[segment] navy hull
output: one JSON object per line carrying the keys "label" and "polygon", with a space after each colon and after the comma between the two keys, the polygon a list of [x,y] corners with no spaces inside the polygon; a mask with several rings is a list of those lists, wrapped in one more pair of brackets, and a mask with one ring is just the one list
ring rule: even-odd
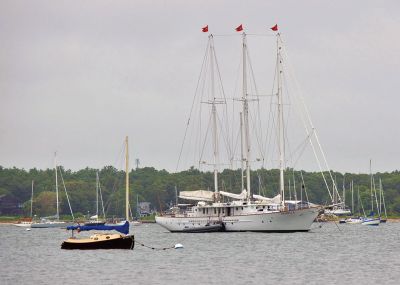
{"label": "navy hull", "polygon": [[64,241],[61,246],[61,249],[70,249],[68,250],[75,249],[85,250],[106,249],[133,249],[135,243],[133,235],[126,235],[115,239],[103,240],[94,240],[82,242],[74,242]]}

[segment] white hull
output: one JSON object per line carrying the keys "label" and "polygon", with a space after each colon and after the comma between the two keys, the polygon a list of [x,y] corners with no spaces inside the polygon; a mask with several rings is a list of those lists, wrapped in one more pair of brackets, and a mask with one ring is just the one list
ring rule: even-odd
{"label": "white hull", "polygon": [[325,209],[325,214],[330,215],[342,216],[351,215],[351,211],[346,209],[335,209],[333,210]]}
{"label": "white hull", "polygon": [[367,219],[369,220],[364,220],[366,221],[362,222],[362,225],[367,225],[376,226],[380,224],[380,219]]}
{"label": "white hull", "polygon": [[251,214],[219,217],[187,217],[157,216],[155,221],[160,225],[172,232],[184,232],[190,229],[200,228],[206,226],[208,223],[222,221],[225,226],[225,231],[232,232],[238,231],[273,232],[284,232],[309,231],[312,224],[318,214],[319,209],[317,208],[300,209],[302,210],[279,212],[280,211],[270,212],[263,212]]}
{"label": "white hull", "polygon": [[351,219],[347,219],[346,222],[348,224],[359,224],[363,223],[364,220],[363,219],[359,219],[349,218]]}
{"label": "white hull", "polygon": [[13,224],[14,226],[27,228],[31,227],[32,223],[30,222],[23,222],[19,223]]}
{"label": "white hull", "polygon": [[31,226],[31,228],[64,228],[68,226],[75,224],[73,223],[62,222],[56,221],[58,222],[45,222],[33,223]]}

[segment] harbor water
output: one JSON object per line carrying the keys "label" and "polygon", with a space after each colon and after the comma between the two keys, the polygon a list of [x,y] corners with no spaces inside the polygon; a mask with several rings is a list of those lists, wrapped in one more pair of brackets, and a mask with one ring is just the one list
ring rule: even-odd
{"label": "harbor water", "polygon": [[[301,233],[254,233],[250,232],[236,233],[170,233],[156,224],[144,224],[130,228],[135,235],[136,243],[134,250],[97,250],[93,251],[61,250],[59,245],[71,234],[64,229],[34,229],[30,231],[10,225],[0,225],[0,284],[175,284],[339,284],[399,284],[400,276],[400,223],[389,223],[375,227],[329,223],[314,223],[311,232]],[[172,247],[178,243],[182,244],[185,248],[157,250],[161,248]]]}

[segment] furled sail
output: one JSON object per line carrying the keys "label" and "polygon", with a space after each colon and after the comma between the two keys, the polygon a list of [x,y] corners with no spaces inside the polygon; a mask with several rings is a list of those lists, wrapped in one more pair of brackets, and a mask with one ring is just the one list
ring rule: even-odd
{"label": "furled sail", "polygon": [[115,230],[119,232],[124,234],[128,234],[129,232],[129,223],[127,220],[124,224],[120,225],[90,225],[86,226],[82,225],[72,226],[68,226],[67,229],[68,230],[89,231],[92,230],[105,230],[103,231],[111,230]]}
{"label": "furled sail", "polygon": [[272,202],[272,198],[265,197],[260,195],[254,194],[253,193],[253,198],[257,200],[267,201],[268,202]]}
{"label": "furled sail", "polygon": [[228,192],[222,191],[218,192],[222,195],[226,197],[229,197],[235,199],[242,200],[247,198],[247,192],[245,188],[241,193],[242,194],[236,194]]}
{"label": "furled sail", "polygon": [[194,191],[181,191],[179,195],[179,198],[188,200],[205,201],[210,201],[210,202],[214,201],[214,193],[210,191],[206,190],[198,190]]}

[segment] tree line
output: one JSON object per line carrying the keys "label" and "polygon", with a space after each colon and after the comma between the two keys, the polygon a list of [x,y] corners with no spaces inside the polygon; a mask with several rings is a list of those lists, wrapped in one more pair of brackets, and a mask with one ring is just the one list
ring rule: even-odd
{"label": "tree line", "polygon": [[[60,215],[69,216],[70,212],[64,187],[66,188],[73,212],[77,216],[95,214],[96,208],[96,172],[99,173],[100,182],[106,216],[124,217],[125,207],[125,172],[109,165],[100,169],[87,168],[76,171],[66,170],[61,166],[59,170],[59,187]],[[169,208],[176,200],[176,191],[207,190],[213,190],[213,172],[202,172],[194,168],[175,173],[170,173],[165,170],[157,170],[151,167],[145,167],[131,170],[129,174],[131,194],[129,200],[133,214],[136,208],[136,201],[143,202],[150,202],[154,210],[163,211]],[[42,170],[34,168],[29,170],[14,168],[4,168],[0,166],[0,215],[8,214],[1,201],[7,199],[17,204],[21,215],[30,215],[31,185],[34,180],[33,201],[33,214],[39,216],[55,215],[56,211],[55,176],[54,168]],[[308,200],[313,203],[327,205],[332,202],[320,172],[308,172],[289,169],[285,172],[286,188],[286,198]],[[356,212],[362,205],[366,211],[371,209],[370,175],[332,172],[334,179],[341,196],[343,195],[343,185],[346,190],[345,199],[347,206],[352,207],[351,193],[349,185],[353,180],[354,188],[354,207]],[[373,174],[379,196],[379,189],[378,180],[382,179],[383,191],[387,210],[390,215],[400,215],[400,171]],[[252,192],[271,198],[279,193],[279,170],[258,169],[253,171],[251,177]],[[220,190],[236,193],[241,193],[241,170],[226,170],[219,174]],[[332,181],[328,180],[328,187],[332,187]]]}

